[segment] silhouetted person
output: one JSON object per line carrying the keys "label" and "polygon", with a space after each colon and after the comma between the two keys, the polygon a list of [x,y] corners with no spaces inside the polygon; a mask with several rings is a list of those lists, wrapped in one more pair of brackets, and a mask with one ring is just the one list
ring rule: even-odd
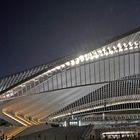
{"label": "silhouetted person", "polygon": [[4,135],[3,133],[2,138],[4,140]]}

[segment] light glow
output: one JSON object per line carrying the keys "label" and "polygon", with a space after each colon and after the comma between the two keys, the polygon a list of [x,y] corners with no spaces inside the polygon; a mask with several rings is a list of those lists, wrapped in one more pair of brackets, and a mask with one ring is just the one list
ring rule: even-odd
{"label": "light glow", "polygon": [[131,48],[133,46],[132,42],[130,42],[128,43]]}
{"label": "light glow", "polygon": [[68,66],[70,66],[70,62],[68,62],[64,63]]}
{"label": "light glow", "polygon": [[84,55],[86,61],[90,60],[89,59],[89,55],[87,54]]}
{"label": "light glow", "polygon": [[116,135],[119,134],[117,135],[124,134],[128,134],[132,133],[132,134],[137,132],[133,131],[114,131],[112,132],[105,132],[101,134],[103,135],[107,134],[105,135]]}
{"label": "light glow", "polygon": [[17,112],[15,112],[16,119],[17,118],[21,120],[29,125],[33,125],[31,123],[19,116]]}
{"label": "light glow", "polygon": [[28,125],[25,123],[21,121],[9,114],[3,109],[2,112],[4,114],[10,118],[14,120],[27,127]]}
{"label": "light glow", "polygon": [[80,61],[83,62],[84,60],[84,56],[82,55],[80,56],[79,57]]}
{"label": "light glow", "polygon": [[101,49],[97,51],[100,56],[102,57],[103,55],[103,53]]}
{"label": "light glow", "polygon": [[62,68],[59,66],[57,66],[56,69],[59,70]]}
{"label": "light glow", "polygon": [[74,66],[75,65],[75,61],[73,60],[71,60],[71,65]]}
{"label": "light glow", "polygon": [[65,66],[65,64],[62,64],[61,67],[64,68]]}
{"label": "light glow", "polygon": [[56,71],[56,68],[52,68],[54,69],[51,69],[51,71]]}
{"label": "light glow", "polygon": [[49,70],[48,69],[47,74],[51,73],[51,70]]}
{"label": "light glow", "polygon": [[78,64],[80,63],[79,57],[78,59],[77,57],[75,63]]}

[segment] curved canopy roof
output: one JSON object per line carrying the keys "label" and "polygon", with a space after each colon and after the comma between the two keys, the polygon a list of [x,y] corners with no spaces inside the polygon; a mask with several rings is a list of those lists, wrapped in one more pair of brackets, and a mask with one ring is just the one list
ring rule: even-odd
{"label": "curved canopy roof", "polygon": [[[1,95],[2,93],[7,91],[27,81],[45,72],[46,72],[55,67],[58,65],[60,65],[72,59],[73,58],[75,58],[76,57],[72,55],[70,56],[66,56],[68,57],[58,59],[52,62],[50,62],[47,64],[42,65],[38,66],[25,70],[24,71],[13,74],[3,77],[0,78],[0,91]],[[134,39],[139,38],[139,34],[137,34],[140,30],[140,28],[137,28],[131,31],[114,38],[104,43],[99,45],[100,46],[106,46],[110,44],[112,45],[110,46],[116,45],[117,43],[122,41],[125,40],[125,42],[126,42],[130,40],[134,40],[132,39],[136,38]],[[91,49],[93,50],[92,47]],[[89,49],[88,50],[89,52]]]}
{"label": "curved canopy roof", "polygon": [[[36,94],[29,96],[22,96],[18,98],[14,98],[11,100],[5,100],[1,102],[0,108],[1,112],[0,113],[0,117],[5,119],[18,126],[22,124],[23,125],[38,123],[40,119],[41,120],[45,121],[47,120],[49,116],[59,114],[59,111],[63,113],[63,110],[65,113],[65,109],[68,105],[68,108],[73,108],[73,104],[77,104],[80,99],[88,98],[91,92],[93,92],[98,89],[102,89],[100,88],[106,85],[103,83],[97,83],[99,84],[85,86],[81,86],[74,88],[66,88],[62,90],[56,90],[52,92],[50,91],[46,91],[42,92],[45,94]],[[46,64],[34,67],[30,69],[4,77],[0,77],[0,92],[1,96],[6,93],[12,90],[15,92],[13,89],[23,84],[25,86],[30,80],[33,81],[37,79],[39,79],[40,76],[44,74],[47,78],[48,79],[54,76],[52,75],[64,70],[67,71],[69,70],[67,69],[73,67],[80,63],[80,65],[84,63],[88,63],[89,62],[85,60],[92,60],[97,59],[102,56],[107,57],[116,53],[122,52],[123,48],[121,47],[129,47],[129,50],[132,45],[133,43],[136,47],[140,45],[140,28],[138,28],[134,30],[112,39],[110,41],[103,43],[105,44],[100,44],[96,50],[92,48],[91,47],[91,53],[89,49],[80,56],[76,58],[76,55],[67,56]]]}

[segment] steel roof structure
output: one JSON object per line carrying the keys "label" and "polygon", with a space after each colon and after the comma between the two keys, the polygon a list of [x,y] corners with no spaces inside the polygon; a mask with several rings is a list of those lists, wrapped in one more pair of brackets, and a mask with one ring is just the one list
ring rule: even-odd
{"label": "steel roof structure", "polygon": [[[139,118],[138,111],[140,107],[140,37],[140,27],[130,32],[124,34],[111,40],[99,45],[97,49],[91,50],[89,52],[85,52],[79,56],[73,55],[58,59],[47,64],[42,65],[14,74],[0,78],[0,102],[1,100],[0,108],[1,110],[0,117],[8,121],[19,128],[7,134],[8,136],[15,135],[24,129],[31,126],[46,122],[54,122],[61,123],[73,116],[84,122],[90,120],[95,121],[103,119],[100,114],[122,112],[122,119],[130,116],[132,120]],[[134,109],[135,113],[128,112],[128,110],[133,111]],[[113,116],[108,114],[108,117],[113,118]]]}

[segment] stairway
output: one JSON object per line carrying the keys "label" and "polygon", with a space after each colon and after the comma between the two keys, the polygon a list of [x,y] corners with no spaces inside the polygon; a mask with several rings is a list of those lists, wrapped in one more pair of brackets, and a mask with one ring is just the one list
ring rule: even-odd
{"label": "stairway", "polygon": [[85,130],[81,137],[84,139],[89,139],[90,137],[90,135],[93,129],[93,125],[89,124]]}

